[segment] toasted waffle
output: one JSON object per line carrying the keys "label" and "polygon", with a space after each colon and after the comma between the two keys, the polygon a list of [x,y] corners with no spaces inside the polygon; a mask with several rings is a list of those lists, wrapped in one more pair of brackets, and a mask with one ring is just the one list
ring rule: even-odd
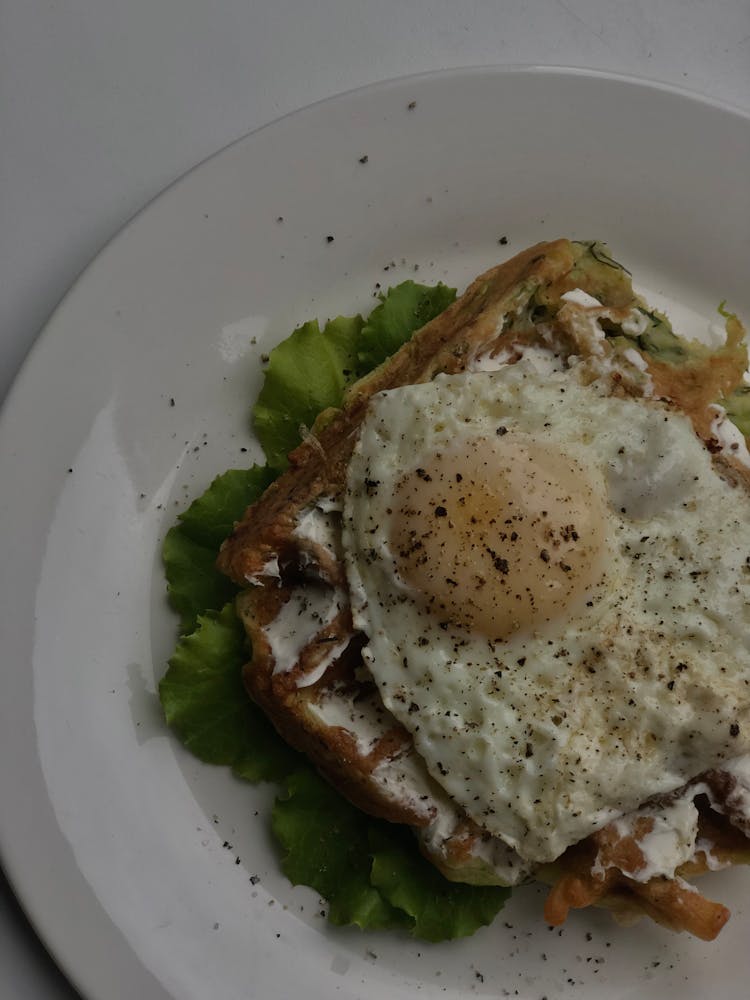
{"label": "toasted waffle", "polygon": [[741,776],[714,771],[678,793],[697,804],[701,846],[673,877],[644,878],[643,843],[653,827],[649,802],[626,828],[613,823],[571,848],[553,863],[532,869],[498,838],[493,838],[460,810],[430,776],[409,735],[385,709],[360,654],[365,638],[353,629],[340,546],[340,502],[348,464],[370,397],[382,389],[428,381],[437,375],[473,369],[499,357],[512,364],[522,347],[542,341],[563,354],[583,358],[592,379],[606,373],[609,356],[636,355],[610,372],[612,394],[643,395],[644,387],[683,410],[727,473],[748,483],[748,469],[715,439],[713,402],[728,395],[741,380],[748,361],[739,324],[729,324],[727,345],[719,351],[699,353],[678,367],[612,339],[593,343],[577,312],[560,299],[563,294],[579,287],[603,304],[598,318],[615,330],[640,303],[626,273],[596,245],[558,241],[535,246],[477,278],[459,299],[378,368],[349,389],[340,409],[324,411],[289,458],[289,468],[246,513],[222,548],[217,566],[243,588],[237,605],[254,653],[244,672],[246,688],[288,742],[305,753],[342,793],[364,811],[414,828],[424,854],[449,878],[462,882],[515,884],[532,875],[553,884],[544,917],[553,925],[565,919],[570,908],[599,902],[625,921],[646,913],[663,924],[711,939],[729,916],[725,908],[705,900],[681,878],[750,858],[748,818],[736,804],[743,789]]}

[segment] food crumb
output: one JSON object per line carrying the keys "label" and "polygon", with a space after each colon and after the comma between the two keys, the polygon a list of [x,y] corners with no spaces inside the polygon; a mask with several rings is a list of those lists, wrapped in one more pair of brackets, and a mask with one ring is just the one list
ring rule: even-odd
{"label": "food crumb", "polygon": [[504,246],[508,245],[508,238],[507,236],[503,236],[498,239],[498,244]]}
{"label": "food crumb", "polygon": [[412,110],[416,109],[417,104],[416,100],[412,100],[414,101],[409,102],[407,106],[407,109],[411,111]]}
{"label": "food crumb", "polygon": [[361,156],[358,161],[360,164],[364,164],[368,163],[369,159],[369,157],[366,153],[365,155]]}
{"label": "food crumb", "polygon": [[326,238],[326,242],[329,244],[333,242],[334,240],[334,236],[332,235],[327,235]]}

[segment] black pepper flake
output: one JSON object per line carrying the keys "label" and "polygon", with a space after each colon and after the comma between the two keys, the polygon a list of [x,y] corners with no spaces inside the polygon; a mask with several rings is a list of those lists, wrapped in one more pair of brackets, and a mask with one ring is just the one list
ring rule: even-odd
{"label": "black pepper flake", "polygon": [[667,683],[667,687],[670,691],[674,689],[675,685],[675,680],[671,680]]}
{"label": "black pepper flake", "polygon": [[498,436],[503,436],[507,434],[508,433],[507,428],[507,427],[500,425],[496,430],[497,437]]}
{"label": "black pepper flake", "polygon": [[327,235],[326,238],[326,242],[329,244],[333,242],[334,240],[334,236],[332,235]]}
{"label": "black pepper flake", "polygon": [[421,479],[426,482],[432,482],[432,477],[427,473],[425,469],[421,468],[416,468],[416,475]]}
{"label": "black pepper flake", "polygon": [[550,554],[546,549],[542,549],[539,554],[540,559],[546,563],[550,562]]}
{"label": "black pepper flake", "polygon": [[366,154],[359,158],[359,163],[362,164],[366,164],[369,160],[369,156]]}
{"label": "black pepper flake", "polygon": [[412,110],[416,109],[417,104],[416,100],[412,100],[414,101],[409,102],[407,106],[407,109],[411,111]]}
{"label": "black pepper flake", "polygon": [[365,491],[367,496],[371,496],[375,495],[380,484],[380,481],[367,478],[365,478],[364,483]]}
{"label": "black pepper flake", "polygon": [[526,742],[525,755],[526,759],[527,759],[533,756],[533,748],[531,743]]}
{"label": "black pepper flake", "polygon": [[435,507],[434,513],[436,517],[443,517],[447,516],[447,510],[443,505],[439,505]]}
{"label": "black pepper flake", "polygon": [[740,732],[740,726],[736,723],[732,723],[730,726],[730,735],[733,737],[737,737]]}
{"label": "black pepper flake", "polygon": [[498,244],[504,246],[508,244],[508,238],[507,236],[503,236],[498,239]]}

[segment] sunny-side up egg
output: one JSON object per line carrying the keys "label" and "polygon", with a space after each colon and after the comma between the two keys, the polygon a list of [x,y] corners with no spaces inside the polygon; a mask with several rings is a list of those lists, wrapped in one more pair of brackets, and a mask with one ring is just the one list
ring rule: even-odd
{"label": "sunny-side up egg", "polygon": [[368,636],[364,656],[387,707],[411,734],[433,777],[472,818],[532,862],[546,862],[614,818],[716,764],[750,750],[750,499],[745,489],[722,477],[685,416],[653,400],[612,397],[602,383],[580,384],[573,369],[542,374],[523,360],[499,371],[439,377],[430,383],[385,391],[373,399],[349,468],[342,531],[355,625]]}

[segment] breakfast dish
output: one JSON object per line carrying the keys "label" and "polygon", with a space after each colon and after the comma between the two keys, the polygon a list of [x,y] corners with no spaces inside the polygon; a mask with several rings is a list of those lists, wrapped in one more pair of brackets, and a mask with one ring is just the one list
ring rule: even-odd
{"label": "breakfast dish", "polygon": [[686,878],[750,859],[750,663],[745,610],[750,596],[750,457],[740,428],[748,357],[739,320],[726,314],[726,339],[713,349],[683,340],[633,292],[629,274],[601,244],[559,240],[532,247],[476,279],[464,294],[373,370],[348,386],[341,405],[322,412],[289,457],[289,466],[247,511],[220,550],[218,566],[241,590],[236,605],[253,652],[243,674],[247,690],[288,743],[305,753],[336,788],[364,811],[413,829],[423,853],[449,881],[510,887],[532,878],[551,884],[544,919],[560,925],[571,908],[602,903],[625,923],[646,914],[664,925],[712,940],[730,916],[724,905],[704,899]]}
{"label": "breakfast dish", "polygon": [[[606,237],[651,305],[668,314],[682,335],[704,339],[719,300],[747,319],[745,178],[750,150],[747,114],[660,85],[588,72],[493,67],[393,81],[295,113],[235,144],[172,187],[109,244],[61,304],[27,363],[0,418],[0,455],[8,548],[1,614],[6,663],[0,842],[3,867],[46,947],[86,997],[200,1000],[210,994],[246,997],[250,977],[259,996],[359,997],[496,995],[701,1000],[712,993],[743,998],[750,871],[743,865],[697,879],[701,891],[733,911],[718,939],[708,945],[644,921],[623,929],[592,906],[551,932],[541,918],[546,887],[537,881],[515,889],[491,925],[458,942],[431,947],[398,927],[386,932],[334,926],[325,888],[290,870],[272,813],[300,804],[287,782],[257,786],[232,776],[256,777],[236,751],[250,703],[229,706],[227,674],[216,671],[228,694],[210,730],[208,681],[182,688],[182,702],[192,697],[193,731],[184,717],[168,731],[154,696],[181,627],[180,649],[218,632],[234,606],[233,583],[207,601],[192,590],[192,606],[176,615],[164,602],[164,571],[157,554],[177,515],[227,469],[248,474],[269,447],[247,418],[281,342],[304,318],[366,315],[379,303],[374,293],[407,280],[467,286],[475,274],[552,234]],[[193,587],[216,551],[255,493],[213,510],[212,532],[183,517],[179,529],[194,542],[182,565]],[[409,826],[379,822],[412,843],[407,867],[377,869],[400,894],[421,858]],[[242,628],[232,626],[232,677],[237,680],[248,657]],[[309,860],[323,830],[342,825],[329,811],[300,843]],[[423,910],[434,916],[449,909],[431,894]],[[353,858],[346,838],[331,856]],[[445,882],[456,890],[507,891]],[[647,149],[670,149],[670,157],[643,155]],[[340,881],[344,863],[328,868]]]}

